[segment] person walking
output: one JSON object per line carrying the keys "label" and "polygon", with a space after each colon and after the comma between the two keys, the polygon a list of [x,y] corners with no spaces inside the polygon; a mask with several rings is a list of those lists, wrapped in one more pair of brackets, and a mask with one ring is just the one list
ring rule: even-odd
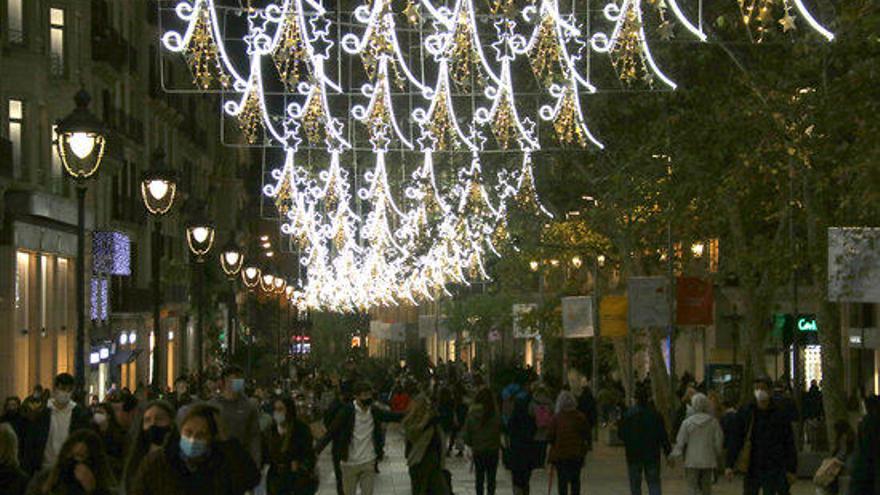
{"label": "person walking", "polygon": [[261,444],[260,411],[248,398],[245,392],[244,372],[240,367],[232,365],[224,369],[221,376],[221,395],[217,397],[211,402],[220,412],[220,416],[225,433],[231,438],[237,439],[247,450],[256,466],[261,465]]}
{"label": "person walking", "polygon": [[48,469],[55,465],[56,460],[61,449],[68,437],[74,431],[90,427],[92,416],[85,406],[73,402],[71,398],[75,384],[74,377],[67,373],[61,373],[54,378],[52,397],[47,402],[47,406],[41,410],[34,420],[27,425],[22,452],[22,468],[31,475],[42,469]]}
{"label": "person walking", "polygon": [[344,495],[354,495],[359,486],[362,495],[372,495],[375,477],[375,462],[382,457],[384,446],[384,433],[381,423],[398,422],[403,418],[402,414],[383,410],[373,404],[373,389],[368,383],[362,382],[355,386],[354,393],[355,400],[340,407],[329,426],[325,435],[318,443],[315,450],[318,455],[331,441],[334,456],[339,457],[343,484]]}
{"label": "person walking", "polygon": [[92,416],[92,422],[97,433],[101,436],[104,447],[110,461],[111,468],[116,479],[121,479],[123,468],[123,463],[127,446],[127,432],[116,421],[113,408],[109,403],[98,403],[94,408],[94,412]]}
{"label": "person walking", "polygon": [[20,469],[18,458],[18,439],[14,430],[10,424],[6,423],[0,423],[0,495],[24,495],[28,482],[28,476]]}
{"label": "person walking", "polygon": [[426,395],[421,394],[412,401],[409,411],[402,421],[405,434],[406,446],[405,450],[408,469],[411,481],[411,495],[449,495],[451,491],[448,481],[444,476],[445,458],[444,453],[443,436],[439,426],[438,417],[429,399]]}
{"label": "person walking", "polygon": [[508,402],[510,401],[511,412],[507,421],[505,430],[507,441],[507,446],[504,453],[504,466],[512,472],[513,495],[529,495],[529,488],[532,470],[536,467],[536,462],[538,457],[537,446],[534,439],[537,428],[534,417],[529,414],[530,394],[518,383],[518,386],[509,390]]}
{"label": "person walking", "polygon": [[549,461],[555,468],[558,478],[558,495],[580,495],[580,479],[585,457],[591,446],[591,437],[589,421],[585,415],[577,409],[576,398],[568,391],[562,391],[557,398],[556,409],[557,413],[551,422],[547,435],[547,439],[550,444]]}
{"label": "person walking", "polygon": [[135,431],[132,443],[129,446],[123,469],[122,483],[125,493],[131,493],[135,474],[143,461],[148,454],[161,449],[165,441],[176,429],[174,425],[175,410],[171,404],[162,400],[157,400],[149,403],[141,417],[136,420],[134,427]]}
{"label": "person walking", "polygon": [[492,392],[489,388],[483,387],[477,392],[465,422],[463,433],[463,440],[472,452],[475,471],[475,487],[476,495],[495,495],[497,470],[499,459],[499,450],[501,446],[501,418]]}
{"label": "person walking", "polygon": [[744,474],[743,491],[744,495],[757,495],[760,491],[764,495],[787,495],[796,478],[798,456],[795,444],[790,411],[771,399],[771,384],[769,378],[759,377],[754,382],[754,402],[746,405],[739,411],[736,424],[732,434],[727,459],[726,477],[731,480],[735,470]]}
{"label": "person walking", "polygon": [[39,473],[31,480],[26,493],[30,495],[63,495],[68,494],[113,495],[117,493],[116,483],[100,435],[89,429],[80,429],[70,434],[60,448],[53,464]]}
{"label": "person walking", "polygon": [[193,494],[208,495],[242,495],[260,482],[260,473],[249,454],[236,439],[225,440],[222,433],[219,412],[213,405],[198,403],[185,409],[179,425],[179,432],[170,433],[161,449],[154,450],[148,454],[135,475],[129,495],[189,495]]}
{"label": "person walking", "polygon": [[678,433],[675,446],[670,457],[674,459],[684,458],[685,475],[689,495],[710,495],[714,478],[714,473],[723,452],[724,435],[720,423],[711,412],[711,404],[707,396],[697,392],[691,397],[690,406],[692,413],[683,421]]}
{"label": "person walking", "polygon": [[553,420],[555,411],[554,404],[549,389],[545,384],[541,383],[535,387],[532,399],[529,405],[529,414],[534,418],[536,427],[535,436],[534,440],[536,444],[537,458],[536,462],[537,466],[542,467],[546,465],[546,457],[548,441],[548,431]]}
{"label": "person walking", "polygon": [[620,423],[619,433],[625,447],[625,453],[628,469],[631,495],[641,495],[641,487],[643,476],[647,484],[649,495],[661,495],[660,468],[661,452],[668,456],[671,451],[671,446],[663,419],[652,404],[649,387],[641,386],[636,391],[636,404],[627,411]]}
{"label": "person walking", "polygon": [[865,400],[866,414],[859,423],[856,444],[856,449],[852,461],[852,465],[849,491],[849,495],[880,495],[880,397],[874,395]]}
{"label": "person walking", "polygon": [[313,447],[313,438],[309,426],[299,419],[296,401],[287,397],[278,397],[273,402],[273,424],[264,435],[265,463],[269,465],[267,476],[267,491],[269,495],[313,495],[318,490],[318,481],[315,471],[316,458]]}

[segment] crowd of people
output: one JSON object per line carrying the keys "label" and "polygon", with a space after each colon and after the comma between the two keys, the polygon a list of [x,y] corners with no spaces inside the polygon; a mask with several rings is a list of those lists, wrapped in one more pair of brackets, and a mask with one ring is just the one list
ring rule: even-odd
{"label": "crowd of people", "polygon": [[[743,475],[743,495],[787,495],[796,477],[798,457],[790,402],[776,395],[769,379],[755,379],[754,399],[738,407],[733,401],[722,401],[686,380],[680,392],[681,412],[668,418],[655,408],[648,383],[636,388],[634,402],[628,409],[593,395],[588,385],[577,391],[547,383],[528,369],[516,370],[505,383],[489,383],[486,376],[451,363],[435,367],[427,376],[417,377],[404,367],[380,370],[373,364],[348,362],[339,373],[323,374],[313,369],[299,371],[297,380],[280,379],[264,384],[249,383],[240,367],[229,366],[211,378],[179,377],[171,390],[159,394],[146,391],[110,390],[103,402],[75,397],[75,378],[65,372],[56,377],[50,391],[38,387],[30,397],[6,399],[0,423],[0,495],[123,494],[314,495],[320,486],[316,458],[329,446],[333,475],[338,495],[371,495],[385,456],[385,425],[396,422],[405,443],[405,459],[414,495],[453,495],[449,458],[462,457],[473,466],[476,494],[495,495],[500,465],[510,472],[514,495],[529,495],[532,472],[547,469],[560,495],[580,494],[584,462],[593,445],[594,429],[603,424],[616,431],[624,445],[632,495],[640,495],[644,482],[650,495],[661,495],[661,460],[683,463],[689,495],[708,495],[719,478]],[[880,494],[880,401],[874,396],[865,401],[867,412],[855,432],[846,421],[836,424],[828,471],[835,472],[818,488],[825,494],[841,493],[840,473],[848,474],[850,495]]]}

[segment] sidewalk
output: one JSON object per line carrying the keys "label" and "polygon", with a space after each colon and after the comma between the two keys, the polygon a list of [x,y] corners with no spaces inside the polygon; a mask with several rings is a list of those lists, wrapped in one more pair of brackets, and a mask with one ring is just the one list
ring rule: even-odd
{"label": "sidewalk", "polygon": [[[628,495],[628,483],[623,448],[600,445],[588,455],[582,475],[582,495]],[[410,495],[410,483],[403,453],[403,439],[397,427],[391,426],[388,432],[386,445],[386,458],[380,465],[380,473],[377,477],[374,495]],[[452,472],[454,495],[474,495],[474,476],[465,459],[452,457],[447,459],[447,468]],[[662,471],[663,495],[688,495],[681,466],[671,470],[664,466]],[[328,447],[318,461],[322,484],[318,495],[335,495],[335,482]],[[736,478],[732,483],[722,479],[713,489],[713,495],[742,495],[742,480]],[[549,489],[546,470],[535,470],[532,477],[531,495],[546,495]],[[509,471],[499,465],[497,495],[511,495],[512,491]],[[792,488],[791,495],[815,495],[815,490],[809,480],[802,480]],[[553,495],[557,493],[554,482]],[[647,493],[647,488],[643,486],[643,493]]]}

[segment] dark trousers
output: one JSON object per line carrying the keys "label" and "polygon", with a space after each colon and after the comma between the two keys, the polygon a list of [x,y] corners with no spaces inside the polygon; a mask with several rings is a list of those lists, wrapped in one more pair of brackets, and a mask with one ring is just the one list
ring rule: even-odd
{"label": "dark trousers", "polygon": [[337,495],[345,495],[343,485],[343,479],[339,456],[333,455],[332,459],[337,491]]}
{"label": "dark trousers", "polygon": [[759,491],[763,495],[787,495],[789,492],[788,482],[784,471],[778,471],[749,473],[745,478],[743,484],[743,495],[758,495]]}
{"label": "dark trousers", "polygon": [[519,490],[524,495],[529,495],[529,487],[531,475],[531,469],[524,469],[522,470],[511,470],[512,478],[512,483],[514,488]]}
{"label": "dark trousers", "polygon": [[475,452],[474,457],[475,477],[476,475],[475,488],[477,495],[484,495],[484,485],[486,495],[495,495],[496,487],[496,478],[499,459],[499,452],[496,450],[487,452]]}
{"label": "dark trousers", "polygon": [[628,470],[629,474],[631,495],[641,495],[641,487],[643,476],[648,486],[648,495],[661,495],[660,467],[659,462],[637,462],[628,464]]}
{"label": "dark trousers", "polygon": [[571,459],[558,461],[554,465],[557,471],[558,483],[558,491],[559,495],[580,495],[580,475],[583,465],[583,459]]}

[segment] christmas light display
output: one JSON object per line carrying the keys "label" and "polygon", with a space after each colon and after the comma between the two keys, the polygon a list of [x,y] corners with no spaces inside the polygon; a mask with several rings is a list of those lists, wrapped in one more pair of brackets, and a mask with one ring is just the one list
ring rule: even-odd
{"label": "christmas light display", "polygon": [[[607,56],[621,81],[675,89],[676,83],[662,71],[653,56],[646,33],[656,31],[662,41],[673,37],[673,26],[681,26],[697,41],[705,41],[701,0],[595,0],[605,4],[591,23],[589,5],[565,7],[556,0],[532,0],[520,12],[512,0],[494,0],[485,8],[470,0],[448,0],[444,5],[428,0],[408,0],[399,13],[390,0],[368,0],[349,12],[329,11],[321,0],[250,0],[245,4],[212,0],[180,0],[172,9],[160,6],[164,48],[185,58],[198,89],[221,92],[223,113],[237,120],[247,144],[283,148],[284,161],[270,164],[263,191],[279,213],[281,233],[290,237],[301,264],[295,282],[286,287],[286,274],[277,274],[285,298],[296,308],[353,311],[430,299],[447,292],[447,286],[487,279],[486,261],[510,242],[508,215],[515,212],[536,219],[552,216],[539,199],[531,157],[549,145],[604,148],[587,126],[587,99],[599,90],[592,82],[590,57]],[[776,21],[782,32],[791,32],[799,19],[829,42],[834,36],[797,0],[737,0],[746,25],[759,31],[758,42]],[[517,156],[495,169],[494,177],[484,178],[482,162],[487,153],[503,151]],[[253,289],[271,275],[253,266],[241,269],[243,283]],[[781,6],[784,16],[777,21],[770,17],[774,6]],[[690,20],[682,7],[698,14]],[[538,87],[522,94],[516,88]]]}

